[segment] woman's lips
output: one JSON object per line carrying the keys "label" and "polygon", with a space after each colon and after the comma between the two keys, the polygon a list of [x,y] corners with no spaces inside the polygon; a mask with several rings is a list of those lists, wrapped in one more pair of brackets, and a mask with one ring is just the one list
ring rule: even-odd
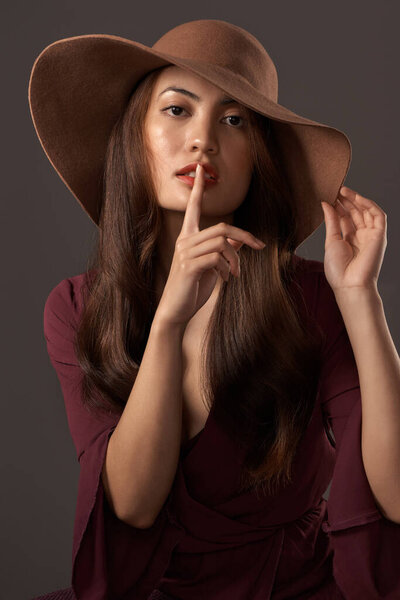
{"label": "woman's lips", "polygon": [[[194,177],[193,177],[186,175],[176,175],[178,176],[176,177],[185,183],[193,187],[194,183]],[[212,179],[205,178],[204,181],[206,186],[210,186],[217,184],[217,181]]]}

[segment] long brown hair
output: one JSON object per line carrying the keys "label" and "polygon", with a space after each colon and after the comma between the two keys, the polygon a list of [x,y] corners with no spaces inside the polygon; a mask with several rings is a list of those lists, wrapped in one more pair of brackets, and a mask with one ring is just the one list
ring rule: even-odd
{"label": "long brown hair", "polygon": [[[245,452],[241,480],[243,489],[260,487],[270,495],[291,481],[291,468],[297,447],[306,429],[313,410],[319,373],[320,339],[307,320],[299,302],[292,294],[295,268],[296,210],[275,136],[273,121],[245,107],[250,123],[249,133],[254,163],[252,179],[246,197],[234,214],[234,224],[265,240],[267,247],[257,252],[243,244],[240,250],[241,276],[224,282],[208,325],[202,352],[201,384],[203,396],[216,421],[238,442]],[[146,345],[156,307],[156,294],[153,280],[156,256],[156,242],[162,226],[162,215],[152,183],[143,133],[143,125],[154,84],[161,69],[156,69],[140,81],[110,135],[105,161],[103,183],[103,201],[99,209],[99,231],[97,244],[88,262],[84,307],[75,342],[77,357],[83,371],[83,401],[89,410],[105,410],[121,414],[131,391]]]}

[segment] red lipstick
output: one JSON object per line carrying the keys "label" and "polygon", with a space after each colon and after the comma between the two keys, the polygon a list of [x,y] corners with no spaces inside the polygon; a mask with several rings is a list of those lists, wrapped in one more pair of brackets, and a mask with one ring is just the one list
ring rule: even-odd
{"label": "red lipstick", "polygon": [[[192,187],[193,187],[194,183],[194,177],[187,174],[193,171],[195,172],[198,164],[199,163],[195,162],[187,165],[178,171],[176,175],[181,181]],[[215,168],[209,163],[200,163],[208,176],[204,175],[204,182],[207,187],[214,185],[218,182],[218,174]]]}

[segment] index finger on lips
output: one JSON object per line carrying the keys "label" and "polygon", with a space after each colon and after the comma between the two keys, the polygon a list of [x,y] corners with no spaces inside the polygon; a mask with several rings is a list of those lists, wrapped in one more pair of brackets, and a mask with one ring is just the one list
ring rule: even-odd
{"label": "index finger on lips", "polygon": [[185,214],[181,231],[183,235],[195,232],[199,232],[199,227],[201,212],[201,205],[204,189],[204,171],[202,166],[198,163],[193,187],[190,194],[188,202],[186,207]]}

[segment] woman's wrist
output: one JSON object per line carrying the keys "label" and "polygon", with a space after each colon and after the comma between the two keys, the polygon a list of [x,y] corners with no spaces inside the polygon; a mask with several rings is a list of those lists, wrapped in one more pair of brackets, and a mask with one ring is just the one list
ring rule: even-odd
{"label": "woman's wrist", "polygon": [[151,328],[159,334],[175,335],[182,337],[186,328],[187,323],[180,323],[172,322],[160,312],[159,314],[156,310],[153,320]]}

